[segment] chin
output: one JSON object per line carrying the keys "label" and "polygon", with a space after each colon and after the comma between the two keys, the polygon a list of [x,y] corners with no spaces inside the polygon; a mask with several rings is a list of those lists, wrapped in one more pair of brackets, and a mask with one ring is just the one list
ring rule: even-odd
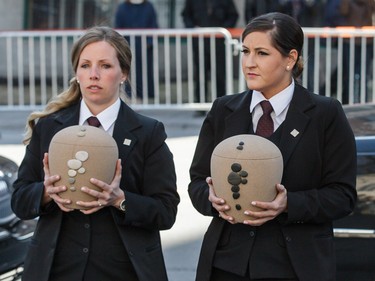
{"label": "chin", "polygon": [[252,85],[248,83],[247,85],[249,90],[254,90],[260,92],[262,92],[262,88],[256,86],[252,84]]}
{"label": "chin", "polygon": [[253,90],[260,91],[260,87],[259,87],[258,83],[254,83],[254,81],[251,81],[247,80],[247,85],[248,89]]}

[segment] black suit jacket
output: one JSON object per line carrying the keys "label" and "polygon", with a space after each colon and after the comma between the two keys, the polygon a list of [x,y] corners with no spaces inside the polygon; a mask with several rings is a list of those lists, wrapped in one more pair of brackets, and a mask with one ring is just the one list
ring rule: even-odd
{"label": "black suit jacket", "polygon": [[[288,211],[277,218],[281,226],[282,234],[286,242],[286,248],[296,275],[300,281],[316,281],[335,280],[335,257],[334,253],[332,221],[350,214],[354,207],[356,199],[356,150],[354,137],[341,106],[337,100],[313,94],[297,84],[283,127],[279,148],[283,156],[284,166],[282,183],[288,190]],[[209,281],[213,258],[225,221],[219,218],[208,199],[208,187],[204,179],[210,175],[210,159],[214,147],[224,139],[234,135],[248,133],[253,124],[249,108],[252,95],[250,91],[239,94],[222,97],[215,101],[203,124],[190,170],[191,182],[189,186],[189,194],[195,208],[202,214],[214,217],[204,238],[197,273],[197,281]],[[295,137],[290,133],[294,130],[300,132]],[[265,265],[265,271],[273,266]],[[233,260],[233,267],[239,261]]]}
{"label": "black suit jacket", "polygon": [[[173,157],[165,142],[166,136],[162,123],[136,113],[122,102],[114,128],[113,137],[117,143],[122,164],[122,175],[120,187],[125,191],[127,207],[125,215],[113,207],[109,207],[121,237],[140,280],[145,281],[153,280],[158,281],[167,279],[160,239],[159,230],[171,228],[175,221],[179,196],[176,189],[176,178]],[[15,189],[12,199],[12,207],[17,216],[23,219],[30,219],[39,217],[38,224],[25,262],[24,279],[30,281],[43,281],[48,279],[61,224],[62,213],[54,201],[44,208],[40,207],[44,188],[43,183],[44,177],[42,160],[44,153],[48,151],[49,144],[55,133],[64,128],[78,124],[80,103],[39,120],[35,128],[30,144],[26,148],[26,154],[20,166],[18,177],[14,185]],[[123,144],[125,139],[131,139],[130,145]]]}

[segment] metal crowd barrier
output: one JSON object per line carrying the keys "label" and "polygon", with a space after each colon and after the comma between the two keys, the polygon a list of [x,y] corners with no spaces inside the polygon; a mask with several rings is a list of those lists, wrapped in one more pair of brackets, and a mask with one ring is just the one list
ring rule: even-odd
{"label": "metal crowd barrier", "polygon": [[[212,101],[217,97],[216,72],[226,67],[226,93],[230,94],[246,90],[246,84],[242,76],[241,63],[241,43],[240,36],[242,29],[200,28],[193,29],[117,30],[123,35],[128,37],[133,55],[132,69],[130,74],[131,88],[130,92],[124,95],[124,99],[134,108],[206,110],[210,108]],[[70,79],[74,74],[70,66],[70,52],[73,42],[84,32],[81,30],[57,30],[52,31],[22,31],[0,32],[0,110],[31,109],[43,107],[53,95],[57,94],[67,87]],[[374,102],[375,92],[375,66],[373,58],[375,46],[375,27],[357,29],[349,28],[304,28],[305,38],[303,57],[305,68],[300,82],[315,93],[334,97],[347,104]],[[148,67],[146,42],[151,42],[153,49],[153,79],[154,97],[148,97]],[[135,40],[141,40],[142,76],[141,82],[136,79]],[[198,42],[200,67],[195,79],[193,65],[193,40]],[[216,50],[215,42],[216,38],[222,38],[225,44],[225,56],[219,60],[215,58]],[[205,44],[210,44],[210,52],[209,63],[212,70],[207,74],[204,68],[204,57],[203,52]],[[137,81],[143,85],[143,95],[140,99],[136,95]],[[195,80],[198,86],[199,98],[195,95]],[[208,88],[203,85],[206,80],[210,81]]]}
{"label": "metal crowd barrier", "polygon": [[[371,103],[375,102],[375,65],[374,61],[375,45],[375,28],[374,26],[359,28],[349,27],[327,28],[303,28],[304,32],[304,45],[302,55],[304,66],[304,70],[301,78],[299,82],[307,88],[317,94],[335,97],[344,104]],[[239,90],[245,90],[246,86],[244,80],[239,80]],[[231,33],[239,37],[238,30],[231,30]]]}
{"label": "metal crowd barrier", "polygon": [[[221,66],[227,69],[226,88],[227,93],[233,93],[233,75],[232,38],[228,30],[221,28],[203,28],[199,29],[171,29],[137,30],[118,30],[122,35],[126,36],[131,46],[133,57],[131,72],[131,93],[123,98],[134,108],[148,108],[207,109],[216,95],[214,70],[208,78],[203,68],[199,69],[200,80],[211,79],[210,97],[206,99],[205,88],[200,87],[200,101],[194,101],[193,52],[192,42],[194,37],[199,40],[200,49],[206,41],[202,39],[209,38],[210,42],[218,38],[223,38],[225,42],[225,57]],[[74,74],[70,66],[70,52],[73,42],[84,32],[81,30],[71,31],[66,30],[62,31],[30,31],[0,32],[0,57],[4,63],[0,65],[0,109],[24,109],[37,108],[45,105],[52,96],[57,94],[67,87],[70,79]],[[138,87],[136,78],[135,43],[136,38],[141,38],[142,44],[142,73],[143,97],[137,98],[134,89]],[[149,98],[147,94],[148,86],[146,48],[145,40],[152,40],[153,50],[153,73],[155,94],[153,98]],[[210,59],[211,68],[216,70],[216,60]],[[199,55],[199,61],[205,60],[203,55]],[[214,44],[211,52],[216,53]]]}
{"label": "metal crowd barrier", "polygon": [[375,65],[374,61],[375,45],[375,27],[369,27],[358,28],[350,27],[326,28],[305,28],[305,42],[303,52],[305,54],[312,54],[311,62],[305,60],[305,67],[303,75],[303,85],[320,94],[328,96],[333,96],[345,104],[366,103],[372,103],[375,99]]}

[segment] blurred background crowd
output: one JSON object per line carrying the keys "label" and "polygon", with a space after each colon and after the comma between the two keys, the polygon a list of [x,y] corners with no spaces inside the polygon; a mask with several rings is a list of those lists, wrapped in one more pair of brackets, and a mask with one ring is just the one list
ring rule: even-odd
{"label": "blurred background crowd", "polygon": [[85,28],[97,24],[115,25],[115,15],[119,5],[124,1],[136,5],[147,1],[155,7],[158,26],[162,28],[183,28],[184,24],[181,13],[188,2],[194,2],[207,3],[207,7],[215,7],[227,2],[233,2],[239,15],[233,27],[243,27],[250,18],[266,12],[277,11],[289,14],[296,18],[303,27],[314,27],[348,25],[372,25],[374,13],[374,0],[368,0],[223,0],[200,0],[196,1],[184,0],[126,0],[26,0],[2,0],[3,8],[0,12],[0,30],[26,29],[56,29]]}
{"label": "blurred background crowd", "polygon": [[[252,17],[269,12],[282,12],[295,18],[302,27],[361,27],[374,25],[375,11],[375,0],[369,0],[2,0],[2,9],[0,9],[0,31],[29,30],[68,30],[83,29],[96,25],[105,25],[121,29],[178,29],[202,27],[223,27],[230,30],[237,29],[239,34]],[[366,38],[364,42],[357,36],[354,46],[347,36],[344,41],[341,54],[337,55],[337,41],[333,40],[329,53],[332,63],[331,77],[332,83],[326,87],[327,76],[317,80],[316,68],[324,75],[321,69],[325,61],[326,43],[324,36],[320,33],[321,37],[317,47],[311,35],[305,44],[309,50],[303,54],[309,67],[307,87],[317,93],[342,93],[343,104],[361,102],[359,97],[362,88],[366,85],[365,100],[369,101],[374,97],[369,94],[372,90],[373,55],[374,51],[372,37]],[[222,67],[217,71],[212,64],[212,47],[206,37],[203,50],[204,61],[199,62],[198,49],[198,41],[195,37],[193,41],[194,89],[194,102],[203,103],[210,100],[209,93],[215,92],[215,97],[227,94],[225,77],[227,69]],[[126,85],[126,93],[134,98],[133,102],[140,103],[146,94],[152,100],[157,90],[153,73],[159,72],[153,62],[155,49],[149,36],[143,44],[141,37],[137,37],[135,42],[130,42],[134,50],[136,68],[132,86]],[[215,60],[217,65],[223,65],[225,56],[224,39],[215,39]],[[214,73],[215,79],[214,88],[210,89],[208,73]],[[2,78],[7,71],[1,70],[0,81],[4,82],[13,78]],[[336,66],[338,61],[342,62],[342,73],[338,72]],[[320,59],[321,66],[314,66],[314,56]],[[342,78],[342,88],[338,89],[337,76]],[[204,66],[205,76],[198,72]],[[360,83],[361,76],[366,77],[366,81]],[[142,58],[145,58],[147,67],[143,66]],[[312,84],[319,80],[317,87]],[[141,47],[147,45],[145,52]],[[354,97],[349,99],[350,91]],[[4,49],[5,45],[0,44],[0,48]],[[354,69],[353,74],[348,71]]]}

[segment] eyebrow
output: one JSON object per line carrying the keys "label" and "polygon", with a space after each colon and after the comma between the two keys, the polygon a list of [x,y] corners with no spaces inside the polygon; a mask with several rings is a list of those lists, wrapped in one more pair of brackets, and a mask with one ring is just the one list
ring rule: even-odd
{"label": "eyebrow", "polygon": [[[269,49],[264,47],[258,47],[253,49],[255,49],[255,51],[263,50],[268,51],[269,51]],[[247,49],[249,49],[247,46],[243,45],[242,44],[242,48]]]}
{"label": "eyebrow", "polygon": [[[107,62],[111,62],[112,60],[108,58],[104,58],[106,59],[100,59],[99,61],[100,63]],[[91,62],[91,60],[90,59],[82,58],[81,57],[80,61]]]}

